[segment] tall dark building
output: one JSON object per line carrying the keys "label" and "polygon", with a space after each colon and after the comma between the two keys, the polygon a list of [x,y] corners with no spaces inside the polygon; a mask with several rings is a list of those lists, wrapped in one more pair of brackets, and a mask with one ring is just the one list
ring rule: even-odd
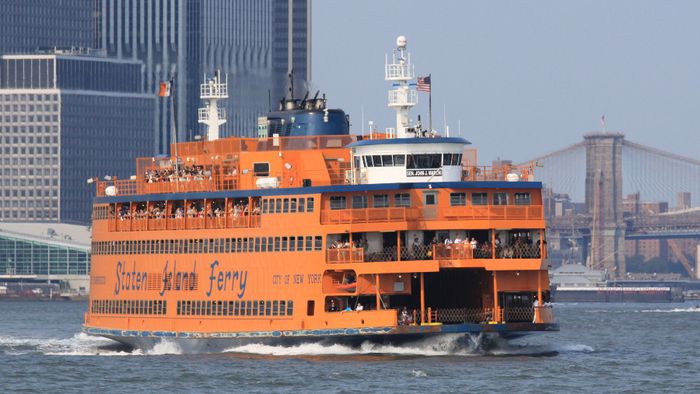
{"label": "tall dark building", "polygon": [[[101,1],[96,17],[97,43],[112,57],[142,60],[145,66],[144,91],[155,92],[159,82],[176,77],[175,90],[178,140],[189,139],[205,130],[197,123],[197,108],[202,105],[199,99],[199,86],[205,74],[211,74],[218,69],[229,76],[229,100],[223,103],[229,121],[221,127],[221,136],[242,135],[255,136],[257,117],[267,112],[286,92],[288,72],[294,69],[295,89],[300,93],[310,78],[310,0],[208,0],[155,0],[151,1],[121,0]],[[167,101],[159,102],[154,117],[155,128],[154,139],[156,153],[166,153],[172,140],[169,107]]]}
{"label": "tall dark building", "polygon": [[95,25],[94,12],[97,4],[95,0],[1,0],[0,5],[0,53],[33,53],[40,49],[54,47],[75,47],[88,48],[93,46],[95,35]]}
{"label": "tall dark building", "polygon": [[64,50],[57,54],[3,55],[0,59],[0,222],[56,222],[88,224],[90,220],[93,186],[85,184],[88,178],[105,175],[127,177],[135,174],[135,156],[149,156],[153,150],[152,145],[153,115],[156,98],[151,92],[144,93],[142,89],[143,63],[137,60],[115,59]]}

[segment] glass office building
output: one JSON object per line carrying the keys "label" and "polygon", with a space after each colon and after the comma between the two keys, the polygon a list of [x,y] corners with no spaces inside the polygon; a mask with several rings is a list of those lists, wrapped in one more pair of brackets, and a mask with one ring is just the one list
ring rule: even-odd
{"label": "glass office building", "polygon": [[11,283],[36,283],[43,282],[60,283],[62,289],[72,289],[86,292],[89,288],[90,256],[91,258],[89,239],[90,233],[88,228],[81,226],[62,224],[12,223],[3,225],[0,229],[0,284],[7,286]]}
{"label": "glass office building", "polygon": [[96,0],[1,0],[0,5],[0,54],[15,53],[34,53],[41,48],[62,47],[79,47],[88,48],[94,45],[95,33],[94,11],[97,4]]}
{"label": "glass office building", "polygon": [[153,115],[156,99],[152,93],[142,91],[143,65],[140,61],[115,59],[64,52],[55,54],[29,55],[4,55],[0,60],[0,222],[58,222],[86,224],[90,223],[91,201],[94,193],[92,185],[86,183],[87,178],[109,176],[128,177],[135,174],[134,157],[151,155],[153,151]]}
{"label": "glass office building", "polygon": [[[288,72],[294,69],[296,94],[302,95],[310,74],[310,0],[207,0],[162,0],[154,1],[115,0],[101,2],[96,19],[97,46],[116,58],[141,59],[144,63],[146,72],[143,86],[145,91],[156,92],[159,82],[175,77],[175,86],[178,140],[191,140],[195,134],[204,134],[204,128],[197,123],[197,108],[202,106],[199,96],[199,86],[205,73],[210,75],[218,68],[229,77],[229,99],[222,103],[228,115],[228,122],[221,127],[221,136],[244,135],[252,136],[256,134],[257,117],[276,107],[278,101],[286,92]],[[155,131],[153,138],[157,153],[166,153],[172,140],[170,134],[172,129],[168,103],[159,101],[154,117]]]}

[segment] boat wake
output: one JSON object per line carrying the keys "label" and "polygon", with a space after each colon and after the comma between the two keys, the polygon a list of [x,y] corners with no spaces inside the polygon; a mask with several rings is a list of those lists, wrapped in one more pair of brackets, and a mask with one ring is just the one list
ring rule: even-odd
{"label": "boat wake", "polygon": [[0,336],[0,354],[13,355],[42,354],[52,356],[121,356],[183,354],[177,342],[161,341],[151,349],[144,351],[138,349],[132,350],[110,339],[92,336],[82,333],[78,333],[69,338],[25,338],[10,336]]}
{"label": "boat wake", "polygon": [[530,345],[515,345],[504,339],[487,338],[481,335],[455,334],[450,334],[437,337],[427,338],[397,345],[383,344],[364,342],[358,347],[341,344],[308,343],[288,346],[259,344],[248,344],[229,348],[224,352],[277,356],[337,356],[360,355],[413,356],[424,356],[428,357],[445,356],[459,356],[463,357],[478,356],[553,356],[566,352],[593,352],[594,349],[586,345],[565,345],[557,347]]}
{"label": "boat wake", "polygon": [[691,313],[695,312],[696,313],[700,313],[700,307],[696,306],[692,307],[683,308],[663,309],[654,309],[642,310],[639,312],[646,313]]}

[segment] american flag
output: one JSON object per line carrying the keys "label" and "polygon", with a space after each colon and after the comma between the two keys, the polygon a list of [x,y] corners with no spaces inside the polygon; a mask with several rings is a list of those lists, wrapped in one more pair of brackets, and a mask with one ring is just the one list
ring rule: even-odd
{"label": "american flag", "polygon": [[418,77],[416,90],[430,93],[431,91],[431,76],[429,75],[425,77]]}

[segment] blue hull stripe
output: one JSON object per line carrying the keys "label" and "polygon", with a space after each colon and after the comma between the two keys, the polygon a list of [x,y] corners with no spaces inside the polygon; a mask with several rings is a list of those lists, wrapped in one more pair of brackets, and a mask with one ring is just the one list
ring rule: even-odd
{"label": "blue hull stripe", "polygon": [[82,328],[86,334],[111,337],[176,338],[191,339],[242,338],[278,338],[282,337],[299,338],[306,337],[313,338],[322,337],[386,335],[417,335],[448,333],[479,333],[484,332],[507,333],[520,333],[544,331],[559,331],[558,324],[512,323],[508,324],[466,324],[384,327],[353,328],[339,329],[307,330],[286,330],[239,332],[223,332],[213,333],[191,332],[155,331],[121,330],[86,327]]}

